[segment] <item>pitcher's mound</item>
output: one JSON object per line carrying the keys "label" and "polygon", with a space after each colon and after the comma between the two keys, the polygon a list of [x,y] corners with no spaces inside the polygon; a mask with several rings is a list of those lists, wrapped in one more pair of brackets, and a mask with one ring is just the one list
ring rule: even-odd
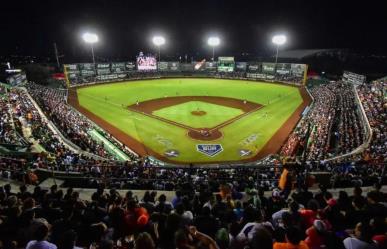
{"label": "pitcher's mound", "polygon": [[192,111],[191,114],[197,116],[201,116],[206,115],[206,112],[201,110],[196,110],[198,111]]}

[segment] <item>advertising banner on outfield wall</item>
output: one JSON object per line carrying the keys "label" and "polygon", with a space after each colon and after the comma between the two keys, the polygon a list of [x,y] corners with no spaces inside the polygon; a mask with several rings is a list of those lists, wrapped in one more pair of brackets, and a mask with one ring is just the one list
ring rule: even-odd
{"label": "advertising banner on outfield wall", "polygon": [[94,76],[95,74],[95,70],[81,70],[80,73],[80,75],[85,76]]}
{"label": "advertising banner on outfield wall", "polygon": [[111,74],[111,72],[110,68],[104,68],[100,69],[97,69],[97,73],[98,75],[102,75]]}
{"label": "advertising banner on outfield wall", "polygon": [[65,71],[69,72],[78,71],[79,71],[78,64],[66,64],[68,65],[64,65],[65,69]]}
{"label": "advertising banner on outfield wall", "polygon": [[249,62],[247,66],[247,71],[250,72],[254,73],[261,72],[261,65],[262,67],[261,63],[257,62]]}
{"label": "advertising banner on outfield wall", "polygon": [[168,62],[158,62],[158,66],[157,66],[159,71],[168,71]]}
{"label": "advertising banner on outfield wall", "polygon": [[276,73],[282,75],[286,75],[291,73],[291,64],[287,63],[278,63],[276,67]]}
{"label": "advertising banner on outfield wall", "polygon": [[194,70],[194,64],[192,63],[181,63],[180,66],[182,72],[193,72]]}
{"label": "advertising banner on outfield wall", "polygon": [[108,74],[106,75],[100,75],[96,76],[97,80],[103,81],[112,80],[118,79],[118,75],[116,74]]}
{"label": "advertising banner on outfield wall", "polygon": [[109,69],[110,71],[110,63],[98,63],[96,67],[98,68],[96,69]]}
{"label": "advertising banner on outfield wall", "polygon": [[168,67],[169,71],[174,72],[180,71],[180,63],[178,62],[168,62]]}
{"label": "advertising banner on outfield wall", "polygon": [[206,62],[205,65],[205,71],[210,72],[216,72],[217,70],[217,63],[215,62]]}
{"label": "advertising banner on outfield wall", "polygon": [[247,62],[236,62],[235,67],[235,71],[240,72],[245,72],[247,68]]}
{"label": "advertising banner on outfield wall", "polygon": [[125,64],[125,68],[127,72],[131,72],[136,71],[136,63],[134,62],[126,62]]}
{"label": "advertising banner on outfield wall", "polygon": [[291,74],[295,76],[302,77],[304,76],[305,72],[305,71],[307,67],[305,64],[291,64]]}
{"label": "advertising banner on outfield wall", "polygon": [[262,63],[262,70],[261,72],[269,74],[274,74],[275,70],[275,63]]}
{"label": "advertising banner on outfield wall", "polygon": [[79,64],[78,66],[80,70],[95,70],[94,64],[92,63],[81,63],[83,64]]}
{"label": "advertising banner on outfield wall", "polygon": [[125,68],[126,70],[125,66],[125,62],[118,62],[114,63],[111,63],[111,72],[114,73],[121,73],[126,71]]}

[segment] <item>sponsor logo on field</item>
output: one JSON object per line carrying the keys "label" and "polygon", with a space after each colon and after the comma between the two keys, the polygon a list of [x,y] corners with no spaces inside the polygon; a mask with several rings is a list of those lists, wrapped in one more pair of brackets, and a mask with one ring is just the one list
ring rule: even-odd
{"label": "sponsor logo on field", "polygon": [[169,149],[169,148],[173,147],[173,143],[169,140],[160,135],[156,135],[156,136],[152,138],[158,142],[158,143],[162,144],[165,148]]}
{"label": "sponsor logo on field", "polygon": [[197,147],[197,151],[202,153],[208,156],[213,157],[223,151],[223,149],[221,145],[219,144],[198,144]]}
{"label": "sponsor logo on field", "polygon": [[244,139],[240,142],[239,141],[239,145],[243,146],[243,147],[247,146],[251,146],[261,135],[260,133],[254,133],[252,134],[246,138]]}
{"label": "sponsor logo on field", "polygon": [[247,149],[241,149],[239,150],[239,154],[241,157],[245,157],[248,156],[252,154],[252,151]]}
{"label": "sponsor logo on field", "polygon": [[180,153],[179,152],[179,151],[171,149],[172,150],[168,150],[164,152],[164,155],[168,157],[178,157]]}

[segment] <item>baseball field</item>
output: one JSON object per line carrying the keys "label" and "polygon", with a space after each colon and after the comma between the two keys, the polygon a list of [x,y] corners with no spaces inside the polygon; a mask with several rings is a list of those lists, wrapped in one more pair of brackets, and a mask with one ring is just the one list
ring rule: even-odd
{"label": "baseball field", "polygon": [[195,78],[174,78],[168,79],[142,80],[96,85],[69,89],[69,103],[115,137],[137,153],[143,155],[150,155],[165,161],[179,163],[205,163],[247,161],[257,159],[278,151],[290,132],[296,124],[302,111],[310,101],[304,89],[286,85],[238,80]]}

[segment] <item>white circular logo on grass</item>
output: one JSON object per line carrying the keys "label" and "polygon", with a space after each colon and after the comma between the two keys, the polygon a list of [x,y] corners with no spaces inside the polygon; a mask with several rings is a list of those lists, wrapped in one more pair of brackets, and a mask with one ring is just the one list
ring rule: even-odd
{"label": "white circular logo on grass", "polygon": [[221,145],[219,144],[199,144],[195,147],[197,147],[197,151],[211,157],[213,157],[223,151],[223,149]]}

